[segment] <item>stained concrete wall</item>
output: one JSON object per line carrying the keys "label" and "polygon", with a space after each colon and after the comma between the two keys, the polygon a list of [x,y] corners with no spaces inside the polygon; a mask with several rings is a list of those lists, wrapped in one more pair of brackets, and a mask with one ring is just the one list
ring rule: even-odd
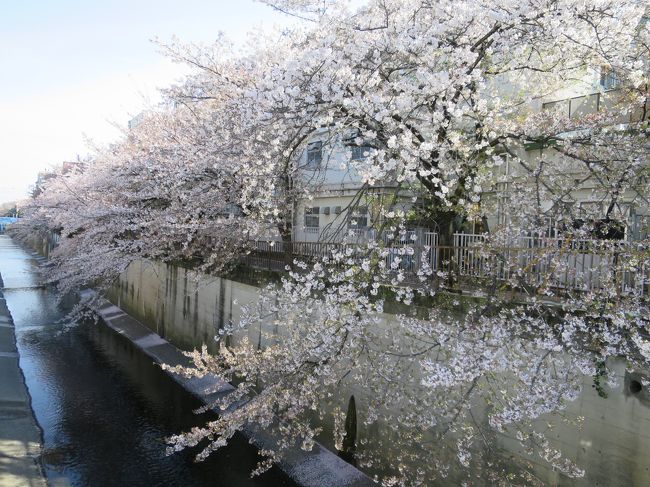
{"label": "stained concrete wall", "polygon": [[[623,361],[611,364],[618,384],[609,388],[609,398],[600,398],[592,386],[592,377],[584,376],[583,392],[577,401],[570,403],[564,413],[570,422],[560,422],[550,433],[551,444],[587,470],[587,477],[570,484],[587,486],[598,485],[617,486],[650,485],[650,460],[646,454],[650,449],[650,396],[646,389],[633,393],[629,385],[644,374],[626,369]],[[251,283],[255,276],[247,276],[246,282],[202,275],[176,266],[158,263],[136,262],[129,268],[111,294],[112,301],[180,348],[190,350],[205,343],[211,351],[216,350],[214,337],[227,322],[238,322],[242,314],[242,306],[256,303],[259,295],[259,287]],[[355,394],[359,416],[359,438],[365,438],[372,449],[381,438],[391,445],[388,429],[376,424],[367,428],[363,423],[365,407],[372,397],[356,383],[342,383],[336,393],[339,407],[345,410],[350,394]],[[514,454],[529,461],[536,473],[550,485],[563,485],[567,482],[538,458],[527,458],[515,440],[505,435],[496,435],[490,448],[499,456]],[[257,326],[242,332],[255,344],[265,345],[264,335]],[[397,319],[394,315],[385,314],[377,326],[399,331]],[[272,323],[275,316],[270,315],[268,322],[261,325],[264,331],[272,335],[278,331]],[[536,423],[543,429],[550,418],[543,415]],[[580,417],[585,418],[581,427],[571,423]],[[456,483],[452,472],[448,480],[449,486]],[[332,430],[328,422],[323,425],[326,431]],[[323,404],[323,411],[328,412],[330,406]],[[391,455],[388,445],[385,454]]]}

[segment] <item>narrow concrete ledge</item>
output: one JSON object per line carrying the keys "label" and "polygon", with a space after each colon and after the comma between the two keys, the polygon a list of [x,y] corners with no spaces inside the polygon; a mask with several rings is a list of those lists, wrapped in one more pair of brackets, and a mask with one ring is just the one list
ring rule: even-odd
{"label": "narrow concrete ledge", "polygon": [[[287,451],[278,466],[299,486],[310,487],[361,487],[377,485],[371,478],[316,442],[311,452],[307,452],[297,447]],[[99,312],[103,322],[117,333],[126,337],[139,349],[159,364],[178,365],[190,365],[191,361],[176,347],[152,331],[143,324],[106,300],[102,300]],[[233,386],[216,375],[210,375],[199,378],[185,378],[178,375],[165,372],[186,390],[208,405],[215,398],[233,391]],[[246,436],[259,448],[269,448],[275,443],[272,435],[257,428],[251,428],[241,432]],[[91,295],[93,291],[84,291],[80,293],[82,297]]]}
{"label": "narrow concrete ledge", "polygon": [[[41,432],[33,415],[29,395],[19,363],[19,356],[17,351],[14,324],[2,293],[0,290],[0,487],[46,487],[46,481],[41,467],[40,458],[42,449]],[[0,287],[4,286],[0,275]]]}
{"label": "narrow concrete ledge", "polygon": [[11,354],[17,354],[17,349],[15,341],[14,326],[8,324],[4,326],[0,325],[0,353]]}

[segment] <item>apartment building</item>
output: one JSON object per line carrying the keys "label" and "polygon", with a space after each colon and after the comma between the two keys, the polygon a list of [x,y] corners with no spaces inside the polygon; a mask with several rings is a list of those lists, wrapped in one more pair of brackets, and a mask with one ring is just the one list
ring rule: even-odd
{"label": "apartment building", "polygon": [[[650,188],[650,163],[646,160],[647,170],[633,181],[625,184],[622,192],[614,199],[605,178],[599,178],[597,171],[590,171],[587,162],[570,160],[550,144],[532,141],[515,149],[512,154],[503,154],[505,162],[496,172],[493,186],[484,194],[483,203],[487,211],[489,227],[494,228],[518,218],[517,210],[512,208],[513,187],[537,184],[546,185],[545,191],[547,198],[541,201],[547,220],[547,236],[554,237],[569,225],[577,226],[584,221],[612,220],[618,227],[601,236],[606,238],[632,240],[645,239],[650,233],[650,203],[647,198]],[[630,124],[650,120],[650,100],[646,98],[630,111],[621,111],[616,108],[623,97],[627,95],[620,79],[614,72],[603,69],[590,72],[584,82],[556,94],[539,100],[533,110],[542,111],[554,111],[570,120],[576,120],[598,114],[609,113],[607,130],[623,132],[630,130]],[[555,198],[548,198],[550,189],[543,175],[540,182],[534,179],[544,171],[559,191]],[[562,134],[566,137],[579,134],[581,129],[578,125],[573,131]]]}
{"label": "apartment building", "polygon": [[[371,147],[355,146],[324,129],[314,133],[305,147],[300,159],[299,165],[303,186],[310,189],[309,196],[299,200],[294,210],[293,223],[293,237],[295,241],[320,242],[341,241],[345,235],[349,239],[365,240],[376,237],[381,228],[382,221],[380,209],[398,208],[407,210],[415,204],[421,204],[416,186],[404,187],[389,179],[366,186],[354,163],[372,155]],[[468,233],[493,230],[519,216],[511,213],[513,187],[534,183],[534,173],[542,161],[546,167],[556,167],[568,188],[561,198],[564,209],[551,208],[559,203],[551,199],[541,202],[548,225],[547,236],[556,236],[572,220],[575,225],[581,220],[606,218],[620,222],[620,231],[610,232],[609,238],[633,240],[648,237],[650,221],[650,205],[643,194],[628,188],[617,200],[614,208],[609,208],[611,201],[599,190],[603,183],[590,176],[585,164],[571,162],[552,147],[532,141],[513,147],[510,154],[502,154],[505,163],[495,170],[493,183],[484,189],[480,205],[484,216],[481,223],[467,223]],[[594,69],[586,72],[583,80],[545,97],[536,97],[529,108],[531,113],[553,111],[572,120],[578,120],[591,114],[609,113],[608,121],[611,130],[627,130],[629,123],[650,119],[650,100],[646,100],[630,112],[616,112],[618,103],[625,94],[621,80],[616,73],[603,69]],[[503,82],[498,88],[503,92],[517,88]],[[647,189],[650,180],[639,179],[636,184]],[[563,221],[558,221],[557,214],[563,212],[567,214]]]}
{"label": "apartment building", "polygon": [[354,145],[337,135],[332,136],[325,128],[313,134],[300,157],[299,167],[302,186],[309,189],[309,197],[300,199],[294,210],[293,226],[294,230],[293,237],[295,241],[320,242],[341,241],[344,237],[352,241],[363,241],[376,236],[382,225],[381,208],[408,208],[413,195],[411,191],[391,179],[370,185],[364,183],[364,178],[357,168],[357,163],[372,155],[372,147]]}

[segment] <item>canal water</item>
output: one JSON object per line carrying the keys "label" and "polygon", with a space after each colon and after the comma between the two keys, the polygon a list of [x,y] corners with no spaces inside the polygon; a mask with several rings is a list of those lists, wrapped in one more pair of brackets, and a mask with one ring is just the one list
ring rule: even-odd
{"label": "canal water", "polygon": [[15,323],[21,367],[25,376],[36,418],[43,432],[43,462],[50,486],[263,486],[290,485],[289,480],[276,468],[252,480],[249,475],[259,458],[254,448],[241,437],[234,438],[230,445],[200,463],[193,463],[194,451],[166,456],[164,438],[205,422],[206,416],[195,416],[191,411],[200,405],[124,339],[102,325],[82,324],[64,332],[59,321],[63,316],[52,293],[38,286],[35,259],[5,235],[0,235],[0,270],[5,286],[3,292]]}

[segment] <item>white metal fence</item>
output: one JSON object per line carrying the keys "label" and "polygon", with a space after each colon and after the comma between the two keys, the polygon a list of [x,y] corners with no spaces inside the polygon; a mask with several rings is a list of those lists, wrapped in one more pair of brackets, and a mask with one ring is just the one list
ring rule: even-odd
{"label": "white metal fence", "polygon": [[522,236],[509,239],[505,244],[491,243],[488,247],[486,235],[476,234],[459,234],[454,234],[454,255],[457,275],[465,277],[495,277],[500,280],[530,286],[587,291],[601,289],[606,286],[612,286],[619,291],[627,292],[647,293],[650,280],[648,264],[648,249],[639,244],[622,241],[578,239],[551,237]]}
{"label": "white metal fence", "polygon": [[[506,244],[488,242],[486,235],[455,233],[452,246],[440,246],[437,232],[414,231],[395,238],[382,236],[385,266],[390,269],[415,274],[423,268],[431,269],[432,279],[445,279],[451,284],[460,280],[470,284],[478,284],[480,279],[496,279],[515,287],[535,287],[539,288],[589,291],[611,286],[619,292],[647,294],[650,281],[650,267],[648,263],[648,249],[628,242],[531,237],[527,236],[509,239]],[[258,241],[254,243],[254,250],[271,258],[289,262],[295,257],[322,258],[331,256],[332,252],[352,247],[352,255],[362,257],[363,251],[358,244],[349,244],[322,242],[282,242]]]}

